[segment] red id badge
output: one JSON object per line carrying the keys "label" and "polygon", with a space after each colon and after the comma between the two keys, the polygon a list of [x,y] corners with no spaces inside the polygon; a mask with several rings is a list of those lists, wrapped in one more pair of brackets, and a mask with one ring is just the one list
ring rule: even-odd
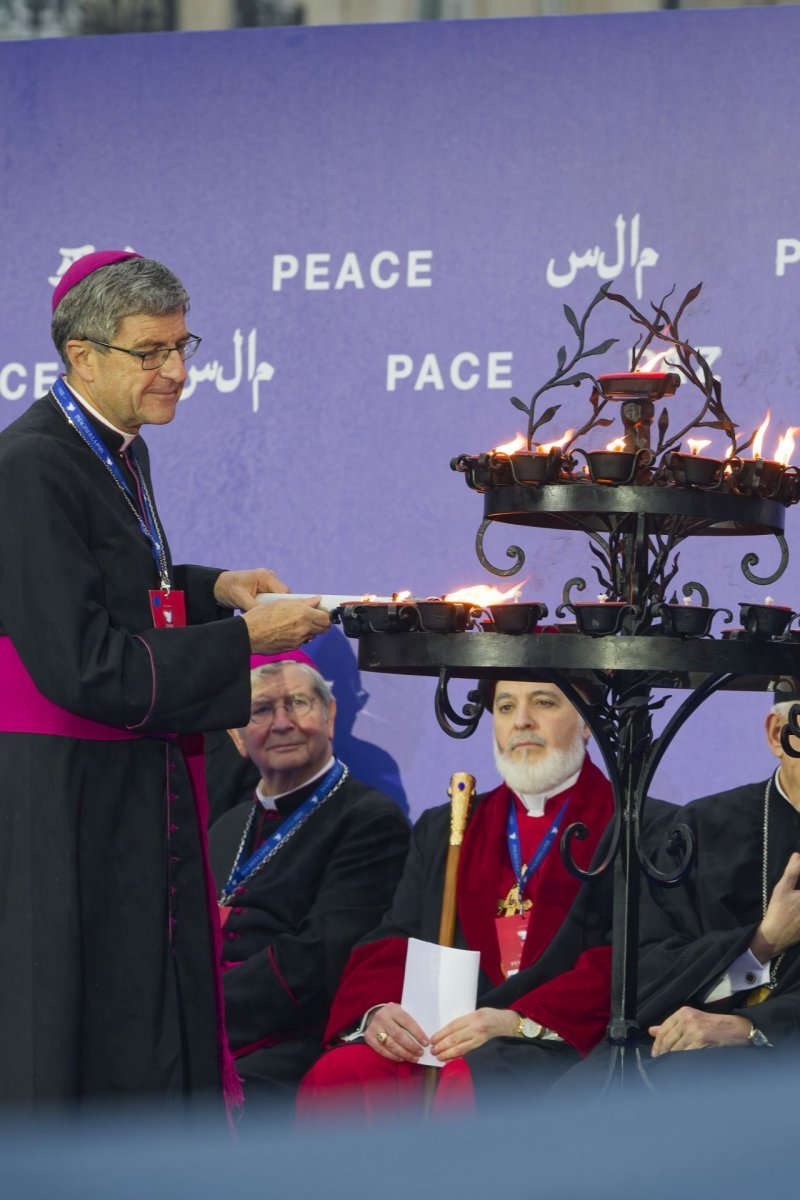
{"label": "red id badge", "polygon": [[509,977],[517,973],[520,968],[523,947],[526,937],[529,912],[508,916],[500,916],[495,919],[502,969],[505,977]]}
{"label": "red id badge", "polygon": [[186,623],[185,595],[182,590],[173,589],[168,592],[163,589],[149,591],[149,596],[154,628],[161,628],[184,627]]}

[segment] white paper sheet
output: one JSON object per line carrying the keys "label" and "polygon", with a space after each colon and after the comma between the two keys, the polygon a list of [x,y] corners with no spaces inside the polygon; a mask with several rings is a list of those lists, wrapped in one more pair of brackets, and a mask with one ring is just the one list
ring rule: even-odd
{"label": "white paper sheet", "polygon": [[[455,1018],[476,1010],[480,952],[444,947],[417,939],[409,938],[401,1005],[417,1022],[429,1037]],[[443,1066],[427,1047],[418,1062],[423,1065]]]}
{"label": "white paper sheet", "polygon": [[[319,607],[329,612],[338,607],[350,604],[362,603],[363,597],[341,594],[322,594]],[[284,600],[296,600],[307,601],[312,597],[313,593],[258,593],[256,599],[259,603],[266,604]],[[376,597],[373,602],[385,604],[394,603],[392,596]]]}

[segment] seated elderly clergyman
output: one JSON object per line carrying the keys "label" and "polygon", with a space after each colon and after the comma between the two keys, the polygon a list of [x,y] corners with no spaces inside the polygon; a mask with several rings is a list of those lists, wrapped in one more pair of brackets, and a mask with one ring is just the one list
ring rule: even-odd
{"label": "seated elderly clergyman", "polygon": [[354,779],[333,753],[335,703],[330,688],[307,655],[299,651],[263,660],[252,672],[251,720],[245,728],[231,732],[242,755],[251,757],[261,774],[253,800],[234,807],[214,824],[209,835],[211,863],[219,895],[223,935],[223,979],[228,1037],[248,1099],[292,1100],[297,1082],[322,1050],[322,1036],[331,1000],[352,945],[380,920],[391,899],[406,857],[409,835],[407,820],[392,800]]}
{"label": "seated elderly clergyman", "polygon": [[[771,778],[697,800],[685,806],[679,820],[687,824],[695,841],[695,857],[684,883],[674,888],[651,887],[642,904],[642,945],[639,968],[639,1022],[652,1038],[650,1049],[654,1081],[698,1067],[717,1070],[722,1066],[749,1069],[770,1063],[780,1051],[800,1046],[800,890],[800,759],[787,754],[780,742],[792,705],[791,699],[777,703],[766,718],[767,741],[779,764]],[[732,1054],[708,1056],[675,1053],[710,1048],[730,1048]],[[791,745],[800,750],[800,739],[791,737]]]}
{"label": "seated elderly clergyman", "polygon": [[427,810],[416,825],[407,864],[392,906],[380,926],[354,950],[333,1005],[325,1039],[334,1047],[317,1062],[301,1085],[298,1101],[301,1116],[349,1109],[366,1114],[416,1103],[421,1098],[424,1072],[417,1061],[425,1045],[446,1065],[439,1072],[436,1106],[468,1107],[496,1082],[514,1085],[517,1098],[549,1083],[586,1055],[602,1038],[609,1016],[610,974],[610,915],[605,877],[595,885],[584,885],[566,869],[559,848],[561,833],[573,822],[584,822],[589,835],[573,849],[579,865],[588,867],[612,813],[611,786],[586,755],[587,726],[560,690],[549,682],[498,682],[493,701],[495,759],[504,783],[477,801],[464,838],[458,874],[456,947],[480,951],[478,1010],[439,1029],[424,1029],[400,1006],[408,937],[437,942],[449,832],[449,805]]}

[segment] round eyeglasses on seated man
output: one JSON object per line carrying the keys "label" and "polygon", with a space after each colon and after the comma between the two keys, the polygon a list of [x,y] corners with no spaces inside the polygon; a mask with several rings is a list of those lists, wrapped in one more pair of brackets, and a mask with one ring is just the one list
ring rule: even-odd
{"label": "round eyeglasses on seated man", "polygon": [[355,778],[333,752],[336,705],[330,686],[303,651],[295,651],[275,658],[253,659],[251,721],[231,733],[241,755],[254,762],[261,776],[253,797],[229,811],[214,824],[208,837],[223,923],[223,976],[228,1037],[244,1084],[249,1112],[262,1101],[290,1112],[299,1080],[323,1051],[322,1037],[333,997],[352,946],[379,922],[390,903],[407,855],[409,836],[408,822],[396,803]]}
{"label": "round eyeglasses on seated man", "polygon": [[200,342],[185,324],[190,299],[180,279],[163,264],[128,251],[98,251],[74,262],[52,293],[52,337],[66,369],[50,391],[0,434],[0,784],[2,790],[0,956],[5,966],[0,991],[0,1101],[19,1107],[92,1098],[152,1095],[238,1098],[238,1084],[224,1037],[216,907],[207,869],[201,732],[246,724],[250,710],[250,653],[276,653],[304,643],[327,627],[330,619],[312,602],[255,603],[257,592],[289,590],[270,569],[232,571],[173,563],[157,506],[142,427],[173,421],[187,374],[185,362]]}

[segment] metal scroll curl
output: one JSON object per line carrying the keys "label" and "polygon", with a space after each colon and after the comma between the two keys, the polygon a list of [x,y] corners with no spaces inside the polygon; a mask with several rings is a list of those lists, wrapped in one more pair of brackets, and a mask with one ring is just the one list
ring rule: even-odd
{"label": "metal scroll curl", "polygon": [[621,807],[615,795],[614,813],[612,817],[612,830],[607,850],[601,862],[593,868],[583,868],[578,865],[572,852],[573,841],[583,841],[588,835],[588,828],[583,822],[576,822],[568,826],[563,833],[560,844],[560,852],[565,866],[570,873],[581,880],[587,881],[602,875],[608,870],[616,856],[622,831]]}
{"label": "metal scroll curl", "polygon": [[690,600],[692,596],[697,595],[701,606],[710,607],[710,599],[708,591],[703,584],[697,581],[688,581],[682,586],[681,591],[683,596],[686,600]]}
{"label": "metal scroll curl", "polygon": [[506,556],[515,560],[512,566],[505,569],[491,563],[484,553],[483,544],[486,531],[492,522],[490,518],[486,518],[482,523],[476,535],[476,554],[482,566],[495,575],[503,577],[512,576],[520,571],[525,562],[525,556],[523,550],[516,544],[510,545],[506,551]]}
{"label": "metal scroll curl", "polygon": [[794,747],[791,742],[792,737],[800,738],[800,702],[793,705],[788,715],[787,723],[782,730],[780,738],[782,750],[790,757],[800,758],[800,749]]}
{"label": "metal scroll curl", "polygon": [[438,723],[445,733],[456,739],[465,739],[473,734],[487,705],[488,692],[481,686],[468,692],[467,703],[463,706],[461,714],[457,712],[450,701],[448,693],[448,686],[450,678],[447,668],[442,667],[439,673],[435,699],[435,712]]}
{"label": "metal scroll curl", "polygon": [[777,568],[773,574],[763,577],[755,574],[751,569],[760,562],[760,557],[751,551],[742,558],[741,566],[742,573],[748,581],[758,585],[768,585],[773,583],[781,577],[787,568],[789,560],[789,551],[785,535],[776,533],[775,536],[781,551],[781,557]]}
{"label": "metal scroll curl", "polygon": [[555,609],[555,614],[559,619],[563,618],[566,612],[574,602],[572,599],[571,593],[574,587],[579,592],[585,591],[587,586],[586,581],[581,577],[573,577],[564,584],[562,591],[562,599],[561,604]]}

